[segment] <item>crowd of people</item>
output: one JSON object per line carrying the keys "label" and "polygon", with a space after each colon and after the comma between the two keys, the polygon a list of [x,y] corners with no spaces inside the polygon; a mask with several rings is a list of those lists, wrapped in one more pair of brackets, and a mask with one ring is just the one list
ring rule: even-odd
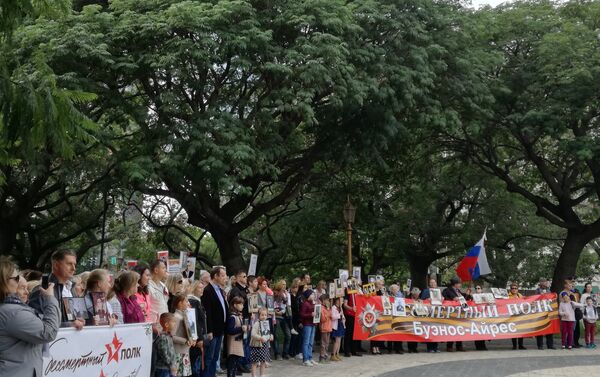
{"label": "crowd of people", "polygon": [[[254,377],[265,376],[273,360],[299,359],[305,367],[313,367],[321,363],[340,362],[346,357],[361,357],[367,350],[353,336],[356,313],[356,293],[344,292],[343,297],[332,297],[324,280],[313,286],[310,275],[306,273],[292,280],[289,286],[285,280],[271,281],[263,277],[250,276],[244,271],[237,271],[230,278],[224,267],[218,266],[192,280],[190,274],[168,273],[164,261],[158,259],[149,265],[140,264],[113,277],[108,270],[98,269],[75,275],[77,259],[73,251],[63,250],[52,254],[52,272],[46,276],[37,271],[20,271],[9,258],[0,257],[0,375],[26,377],[42,375],[42,347],[55,338],[60,327],[74,327],[79,330],[87,326],[138,323],[149,323],[153,329],[152,374],[157,377],[215,376],[220,373],[234,376],[249,372]],[[564,291],[560,292],[559,316],[561,320],[562,348],[579,347],[580,329],[579,322],[583,319],[586,347],[595,348],[594,338],[597,316],[591,284],[587,283],[581,295],[570,281],[565,281]],[[430,290],[437,288],[437,281],[431,278],[426,289],[413,288],[404,292],[397,283],[386,287],[382,279],[375,281],[376,294],[425,300],[430,298]],[[463,290],[459,278],[453,278],[442,292],[444,300],[473,300],[472,294],[483,292],[480,285]],[[405,352],[402,342],[370,341],[369,351],[373,355]],[[85,298],[86,319],[70,316],[64,298]],[[554,349],[552,334],[536,338],[538,348]],[[446,342],[446,352],[465,352],[463,342]],[[549,292],[548,281],[541,279],[536,294]],[[509,297],[516,298],[522,297],[517,284],[511,284]],[[426,342],[426,352],[439,353],[439,343]],[[523,338],[512,339],[513,349],[525,349]],[[407,353],[418,353],[418,342],[407,342]],[[195,326],[191,327],[187,313],[188,308],[195,309]],[[487,350],[486,341],[475,341],[475,350]],[[95,305],[95,300],[103,300],[105,305]],[[318,354],[318,361],[313,359],[313,353]]]}

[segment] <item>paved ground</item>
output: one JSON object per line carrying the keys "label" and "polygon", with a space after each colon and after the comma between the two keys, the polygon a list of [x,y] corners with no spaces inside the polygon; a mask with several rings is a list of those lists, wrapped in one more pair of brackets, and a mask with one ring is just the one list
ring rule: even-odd
{"label": "paved ground", "polygon": [[[300,361],[276,361],[266,370],[269,377],[298,377],[302,376],[319,377],[333,377],[342,376],[347,377],[362,376],[393,377],[400,376],[405,377],[428,376],[505,377],[561,377],[596,376],[600,374],[600,350],[577,349],[573,350],[537,350],[534,341],[530,339],[524,343],[528,350],[512,351],[510,342],[496,341],[488,344],[489,351],[482,352],[473,350],[472,343],[465,343],[468,352],[428,354],[423,351],[417,354],[369,356],[345,358],[342,362],[330,362],[311,368],[302,366]],[[424,346],[420,345],[419,349],[424,350]]]}

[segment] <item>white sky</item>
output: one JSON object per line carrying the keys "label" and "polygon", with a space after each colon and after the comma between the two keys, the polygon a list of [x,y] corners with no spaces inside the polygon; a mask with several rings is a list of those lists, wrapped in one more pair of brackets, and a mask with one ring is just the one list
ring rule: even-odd
{"label": "white sky", "polygon": [[504,2],[509,1],[507,0],[471,0],[472,2],[473,7],[478,8],[485,5],[489,5],[493,7],[494,7]]}

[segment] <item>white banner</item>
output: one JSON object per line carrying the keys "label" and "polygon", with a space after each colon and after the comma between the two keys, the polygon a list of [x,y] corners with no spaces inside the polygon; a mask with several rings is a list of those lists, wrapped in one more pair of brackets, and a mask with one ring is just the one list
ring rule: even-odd
{"label": "white banner", "polygon": [[152,330],[150,324],[130,324],[111,327],[105,326],[89,326],[80,331],[70,328],[59,329],[56,340],[49,344],[49,355],[43,358],[43,377],[61,377],[65,376],[74,377],[146,377],[150,376],[152,346]]}

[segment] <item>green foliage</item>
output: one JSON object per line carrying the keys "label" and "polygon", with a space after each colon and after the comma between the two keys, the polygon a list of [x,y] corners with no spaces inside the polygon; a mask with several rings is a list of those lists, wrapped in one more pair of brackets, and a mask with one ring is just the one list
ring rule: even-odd
{"label": "green foliage", "polygon": [[[341,208],[347,194],[359,206],[354,240],[355,264],[363,266],[363,273],[382,273],[392,280],[404,280],[410,273],[422,283],[425,268],[435,262],[449,278],[457,261],[488,225],[490,263],[496,274],[486,279],[499,286],[510,280],[532,282],[549,271],[558,254],[556,243],[580,231],[588,241],[600,235],[599,203],[600,149],[597,138],[600,88],[599,3],[578,0],[561,4],[544,1],[526,1],[473,12],[454,3],[424,0],[251,0],[150,0],[76,1],[69,12],[70,1],[9,1],[0,4],[0,171],[4,180],[0,189],[0,247],[20,255],[25,263],[41,263],[58,243],[78,247],[82,253],[96,245],[104,198],[114,198],[118,189],[145,193],[147,202],[159,196],[177,202],[181,209],[163,223],[147,218],[142,232],[127,233],[109,206],[109,238],[129,255],[151,260],[156,249],[197,251],[207,265],[221,262],[233,269],[243,268],[251,252],[260,252],[259,271],[270,276],[298,274],[303,268],[329,279],[347,262]],[[532,217],[534,210],[548,222]],[[594,272],[579,267],[583,275]]]}
{"label": "green foliage", "polygon": [[[65,88],[57,83],[57,77],[47,64],[47,57],[42,50],[33,48],[27,53],[23,54],[17,49],[22,37],[28,33],[27,25],[37,18],[53,22],[67,15],[70,5],[70,1],[45,1],[9,0],[0,5],[0,82],[0,164],[16,164],[22,159],[35,160],[40,150],[47,149],[60,156],[70,158],[74,156],[73,142],[83,137],[87,137],[94,128],[92,122],[80,113],[76,106],[95,99],[95,95]],[[0,176],[0,185],[4,177],[1,171]]]}

